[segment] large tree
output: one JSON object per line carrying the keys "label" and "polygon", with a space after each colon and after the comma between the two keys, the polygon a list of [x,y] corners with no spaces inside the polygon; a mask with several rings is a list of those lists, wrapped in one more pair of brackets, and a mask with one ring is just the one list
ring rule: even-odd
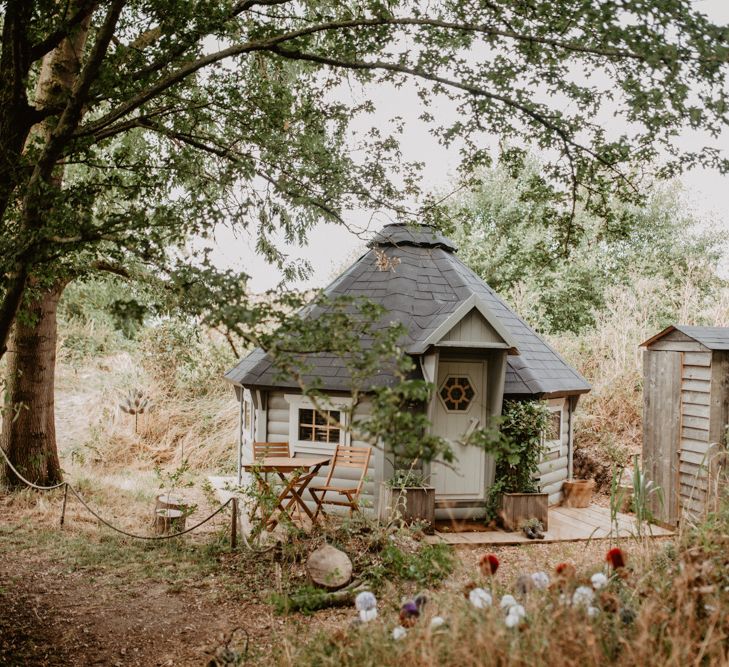
{"label": "large tree", "polygon": [[[402,164],[395,130],[376,127],[353,136],[351,120],[372,111],[371,102],[352,103],[349,86],[383,84],[395,90],[409,79],[419,90],[423,115],[438,139],[463,151],[465,173],[488,161],[484,133],[538,146],[554,158],[545,168],[560,210],[553,222],[567,238],[573,231],[577,203],[610,220],[613,197],[632,198],[640,191],[638,175],[654,162],[664,175],[697,163],[725,168],[727,160],[712,148],[680,153],[672,140],[685,129],[719,133],[727,122],[725,79],[727,63],[727,28],[713,25],[687,0],[597,2],[593,0],[455,1],[433,4],[371,1],[336,3],[277,0],[67,0],[4,0],[0,76],[0,355],[5,353],[14,322],[18,321],[11,347],[8,407],[18,415],[3,444],[23,471],[39,482],[58,479],[51,423],[55,303],[67,279],[90,266],[141,263],[174,279],[225,282],[202,260],[191,263],[168,249],[195,235],[210,234],[217,223],[256,227],[260,251],[283,260],[270,240],[272,230],[282,227],[290,238],[300,238],[319,219],[344,224],[351,209],[390,207],[397,215],[412,216],[404,202],[417,198],[417,165]],[[440,96],[457,107],[456,121],[443,124],[429,105]],[[599,121],[607,111],[622,119],[618,133]],[[239,308],[229,307],[230,325],[248,321]],[[225,287],[235,301],[243,291]],[[433,212],[426,199],[421,215]],[[35,421],[18,425],[23,414]]]}

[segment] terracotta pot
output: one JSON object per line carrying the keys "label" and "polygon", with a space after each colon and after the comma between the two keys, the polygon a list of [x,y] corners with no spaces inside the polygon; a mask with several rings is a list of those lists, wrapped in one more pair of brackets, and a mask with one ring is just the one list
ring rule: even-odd
{"label": "terracotta pot", "polygon": [[586,508],[590,506],[595,485],[595,479],[575,479],[571,480],[566,480],[563,484],[562,489],[564,498],[562,505],[565,507],[580,508]]}

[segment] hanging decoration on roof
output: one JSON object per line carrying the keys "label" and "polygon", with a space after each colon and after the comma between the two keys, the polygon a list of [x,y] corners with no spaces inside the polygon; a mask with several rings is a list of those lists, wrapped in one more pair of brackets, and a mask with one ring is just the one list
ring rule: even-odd
{"label": "hanging decoration on roof", "polygon": [[468,410],[475,396],[475,391],[468,376],[448,376],[442,385],[439,394],[442,401],[445,407],[448,411],[461,412]]}

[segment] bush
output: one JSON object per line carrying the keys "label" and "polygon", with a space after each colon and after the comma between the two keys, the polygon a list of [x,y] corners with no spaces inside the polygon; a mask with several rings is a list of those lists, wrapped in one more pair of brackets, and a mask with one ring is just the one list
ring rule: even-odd
{"label": "bush", "polygon": [[489,519],[495,518],[503,493],[532,493],[538,491],[535,481],[538,471],[538,467],[544,452],[544,434],[550,414],[546,404],[540,401],[526,401],[506,400],[497,428],[482,429],[475,432],[468,441],[471,446],[479,446],[494,457],[495,465],[495,482],[488,488],[487,507],[487,515]]}
{"label": "bush", "polygon": [[221,379],[223,374],[237,361],[226,341],[204,333],[202,329],[192,323],[174,319],[166,319],[145,330],[141,337],[140,348],[143,366],[163,390],[169,395],[201,396],[229,389]]}

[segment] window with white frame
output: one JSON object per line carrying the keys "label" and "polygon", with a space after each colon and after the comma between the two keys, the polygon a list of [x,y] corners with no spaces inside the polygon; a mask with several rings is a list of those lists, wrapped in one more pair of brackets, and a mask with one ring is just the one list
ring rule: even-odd
{"label": "window with white frame", "polygon": [[324,449],[333,450],[336,445],[345,444],[349,441],[347,430],[347,409],[351,404],[351,399],[347,397],[324,397],[313,400],[307,397],[300,395],[287,394],[285,397],[290,406],[289,417],[289,438],[292,451],[305,451],[309,449]]}
{"label": "window with white frame", "polygon": [[553,460],[559,458],[561,454],[562,443],[563,413],[562,415],[563,405],[549,405],[550,414],[544,434],[545,454],[542,460]]}

